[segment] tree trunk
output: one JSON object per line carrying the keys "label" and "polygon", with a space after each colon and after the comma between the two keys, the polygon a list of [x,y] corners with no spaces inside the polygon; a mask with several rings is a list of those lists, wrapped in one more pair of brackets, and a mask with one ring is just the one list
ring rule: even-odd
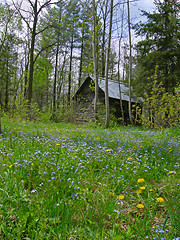
{"label": "tree trunk", "polygon": [[49,110],[49,104],[48,106],[49,100],[49,74],[47,68],[46,71],[46,77],[47,75],[46,80],[46,96],[45,97],[46,101],[45,99],[46,103],[46,108],[48,112]]}
{"label": "tree trunk", "polygon": [[9,78],[8,67],[9,63],[7,58],[7,66],[6,70],[7,68],[6,73],[6,79],[5,94],[5,111],[8,111],[8,107],[9,97]]}
{"label": "tree trunk", "polygon": [[2,90],[0,88],[0,108],[3,108],[2,97],[2,93],[1,92]]}
{"label": "tree trunk", "polygon": [[81,83],[82,69],[83,58],[84,44],[84,29],[82,29],[82,35],[81,48],[81,52],[80,63],[79,74],[79,78],[78,85],[80,88]]}
{"label": "tree trunk", "polygon": [[113,0],[111,0],[110,11],[110,17],[109,28],[108,45],[106,58],[106,62],[105,77],[105,98],[106,114],[106,119],[105,126],[107,127],[109,126],[110,118],[109,100],[108,89],[108,77],[109,63],[109,59],[111,44],[111,39],[112,25],[113,9]]}
{"label": "tree trunk", "polygon": [[105,56],[106,58],[105,49],[105,41],[106,31],[106,27],[107,23],[106,22],[108,14],[108,6],[109,0],[107,0],[103,2],[102,5],[101,9],[103,17],[102,16],[103,20],[102,18],[103,24],[102,39],[102,55],[101,53],[102,61],[102,69],[101,71],[103,72],[101,72],[103,79],[105,76]]}
{"label": "tree trunk", "polygon": [[70,64],[69,68],[68,81],[68,106],[70,106],[70,102],[71,88],[71,82],[72,68],[72,61],[73,47],[73,43],[74,37],[72,33],[71,39],[71,43],[70,56]]}
{"label": "tree trunk", "polygon": [[120,107],[122,119],[122,123],[124,124],[124,114],[122,100],[121,92],[120,77],[120,52],[121,38],[119,41],[119,52],[118,67],[118,78],[119,86],[120,100]]}
{"label": "tree trunk", "polygon": [[98,108],[97,110],[98,96],[98,78],[97,59],[97,55],[96,38],[96,11],[95,0],[92,0],[93,14],[93,56],[94,70],[95,86],[95,94],[94,105],[94,109],[95,119],[97,119],[97,114]]}
{"label": "tree trunk", "polygon": [[59,110],[60,106],[60,96],[64,80],[64,71],[66,60],[66,58],[67,52],[65,52],[64,58],[61,70],[59,81],[59,86],[57,96],[57,107]]}
{"label": "tree trunk", "polygon": [[124,114],[122,100],[121,92],[120,77],[120,68],[121,52],[121,42],[123,34],[123,27],[124,11],[124,4],[123,7],[122,17],[121,24],[121,33],[119,41],[119,49],[118,64],[118,79],[119,85],[120,101],[120,107],[122,119],[122,123],[124,124]]}
{"label": "tree trunk", "polygon": [[[54,78],[53,98],[53,112],[52,117],[55,121],[56,115],[55,117],[56,113],[56,94],[57,96],[56,92],[57,78],[58,63],[59,51],[60,39],[60,35],[58,30],[57,42],[56,51],[55,69]],[[60,26],[61,16],[61,7],[60,9],[58,23]]]}
{"label": "tree trunk", "polygon": [[24,97],[28,96],[27,95],[27,90],[28,76],[28,71],[29,63],[28,61],[25,65],[24,79],[24,86],[25,84],[24,89]]}
{"label": "tree trunk", "polygon": [[1,121],[1,115],[0,118],[0,134],[2,134]]}
{"label": "tree trunk", "polygon": [[28,41],[26,45],[25,56],[25,64],[24,79],[24,86],[25,84],[24,89],[24,96],[26,99],[27,95],[27,90],[28,76],[29,60],[30,51],[29,50],[30,47],[28,46],[30,45],[29,42],[29,28],[27,29],[28,33]]}
{"label": "tree trunk", "polygon": [[59,36],[58,39],[56,51],[56,56],[55,67],[54,80],[53,95],[53,118],[55,117],[56,107],[56,90],[57,76],[58,61],[59,49]]}
{"label": "tree trunk", "polygon": [[30,64],[29,75],[28,96],[28,101],[30,105],[32,98],[32,93],[33,79],[34,63],[34,51],[35,45],[36,29],[38,19],[37,8],[37,0],[35,0],[34,9],[33,7],[34,11],[34,19],[32,32],[31,37],[31,41],[30,58]]}
{"label": "tree trunk", "polygon": [[106,27],[106,17],[103,22],[103,28],[102,43],[102,76],[104,79],[105,75],[105,41]]}
{"label": "tree trunk", "polygon": [[129,38],[129,115],[130,123],[133,125],[132,113],[131,108],[131,86],[132,70],[132,52],[131,39],[131,35],[130,20],[130,13],[129,0],[127,0],[128,16],[128,22]]}
{"label": "tree trunk", "polygon": [[[105,75],[105,33],[104,35],[103,33],[102,42],[102,76],[104,79]],[[102,32],[104,33],[104,31]]]}

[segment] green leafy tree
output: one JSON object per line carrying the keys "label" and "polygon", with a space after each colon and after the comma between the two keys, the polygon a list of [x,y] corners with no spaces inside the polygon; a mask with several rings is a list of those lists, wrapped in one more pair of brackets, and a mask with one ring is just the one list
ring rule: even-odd
{"label": "green leafy tree", "polygon": [[10,34],[14,33],[15,29],[17,31],[21,29],[21,20],[17,14],[17,12],[13,9],[6,3],[4,4],[0,3],[0,53],[4,45],[7,38],[8,38],[8,34]]}
{"label": "green leafy tree", "polygon": [[19,40],[16,36],[15,34],[7,34],[6,39],[3,44],[3,46],[1,50],[0,72],[0,82],[1,80],[0,89],[0,93],[1,97],[0,101],[1,103],[1,107],[2,107],[7,111],[9,110],[9,106],[10,98],[11,97],[14,90],[15,89],[13,85],[13,79],[16,77],[17,67],[18,56],[17,47]]}
{"label": "green leafy tree", "polygon": [[34,69],[34,85],[36,86],[34,89],[34,93],[36,101],[40,110],[43,110],[43,107],[46,107],[47,102],[45,105],[47,90],[47,81],[49,81],[49,76],[52,70],[52,65],[49,59],[45,58],[41,57],[43,58],[38,58],[35,64]]}
{"label": "green leafy tree", "polygon": [[46,25],[39,31],[38,32],[38,28],[40,16],[42,14],[43,10],[50,6],[51,4],[55,4],[56,2],[49,0],[40,2],[37,0],[34,1],[28,0],[28,6],[30,9],[28,12],[30,13],[31,23],[29,21],[29,17],[27,14],[26,16],[22,13],[26,12],[26,11],[22,5],[22,1],[21,3],[14,3],[14,1],[12,1],[15,8],[18,12],[20,17],[22,18],[29,28],[31,37],[30,38],[30,43],[29,62],[29,66],[28,85],[27,96],[29,104],[31,103],[33,94],[33,81],[34,65],[36,61],[42,50],[35,55],[36,45],[36,40],[38,35],[45,30],[51,26]]}
{"label": "green leafy tree", "polygon": [[51,28],[46,30],[45,33],[46,37],[50,35],[51,42],[55,42],[54,46],[51,49],[51,54],[53,59],[53,55],[55,56],[54,63],[53,89],[52,110],[52,115],[51,119],[55,120],[56,119],[57,99],[57,91],[58,91],[57,87],[59,80],[58,74],[60,66],[61,53],[65,50],[62,49],[66,48],[65,45],[68,39],[69,32],[68,34],[66,30],[67,28],[67,22],[66,13],[65,9],[66,5],[64,1],[62,1],[58,3],[52,8],[49,7],[47,12],[42,21],[42,26],[48,22],[49,25],[52,26]]}
{"label": "green leafy tree", "polygon": [[143,125],[147,127],[156,128],[171,127],[175,127],[179,125],[180,121],[180,93],[179,95],[180,89],[180,85],[178,85],[175,89],[174,94],[167,92],[160,82],[158,80],[158,74],[160,70],[159,70],[158,66],[156,66],[155,73],[153,77],[151,77],[151,80],[153,84],[152,90],[149,94],[148,96],[146,93],[146,100],[144,104],[144,108],[142,120]]}
{"label": "green leafy tree", "polygon": [[136,47],[137,51],[137,65],[138,73],[136,77],[135,85],[137,89],[141,92],[150,92],[152,87],[151,78],[154,74],[155,70],[155,66],[158,65],[159,69],[158,76],[158,81],[161,82],[166,91],[174,92],[175,87],[179,81],[180,71],[180,61],[179,63],[180,55],[180,33],[179,29],[180,25],[179,16],[180,5],[179,1],[175,0],[156,0],[155,2],[156,10],[152,13],[144,12],[143,10],[143,15],[147,17],[147,22],[135,25],[135,28],[137,36],[143,37],[143,40],[139,41]]}
{"label": "green leafy tree", "polygon": [[82,77],[84,77],[84,79],[87,75],[87,67],[90,63],[91,59],[92,48],[90,31],[91,27],[90,5],[88,1],[87,0],[80,4],[79,24],[78,22],[79,30],[79,39],[80,47],[79,45],[80,53],[80,59],[79,57],[80,62],[79,67],[79,72],[78,85],[80,88],[80,86],[82,82]]}
{"label": "green leafy tree", "polygon": [[7,112],[9,107],[10,93],[12,96],[14,88],[17,88],[17,84],[13,89],[13,79],[15,78],[17,71],[18,53],[17,53],[20,40],[17,36],[18,33],[21,29],[21,20],[18,16],[16,11],[10,7],[7,3],[2,4],[1,2],[0,5],[0,108],[4,108]]}
{"label": "green leafy tree", "polygon": [[69,34],[68,46],[70,50],[69,63],[68,81],[68,85],[67,102],[68,104],[66,105],[70,106],[71,95],[72,89],[72,72],[73,56],[74,47],[75,49],[79,39],[79,31],[78,33],[79,27],[78,25],[79,19],[80,6],[79,1],[75,0],[73,1],[69,1],[69,2],[66,7],[66,13],[68,17],[68,19],[69,25],[67,30],[69,31],[70,35]]}

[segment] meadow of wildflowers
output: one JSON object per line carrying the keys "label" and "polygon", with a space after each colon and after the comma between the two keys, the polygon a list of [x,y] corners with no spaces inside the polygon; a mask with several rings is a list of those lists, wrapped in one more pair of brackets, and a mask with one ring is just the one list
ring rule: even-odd
{"label": "meadow of wildflowers", "polygon": [[133,127],[123,127],[112,129],[105,129],[56,124],[13,123],[4,119],[3,124],[3,132],[0,139],[0,239],[20,239],[25,240],[32,239],[114,239],[118,240],[129,239],[164,239],[171,240],[180,238],[179,199],[179,164],[180,154],[179,129],[158,131],[152,130],[144,130]]}

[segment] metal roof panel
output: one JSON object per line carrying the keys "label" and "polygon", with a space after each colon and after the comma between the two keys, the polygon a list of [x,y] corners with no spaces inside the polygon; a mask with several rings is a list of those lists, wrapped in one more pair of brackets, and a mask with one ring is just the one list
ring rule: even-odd
{"label": "metal roof panel", "polygon": [[[119,99],[120,99],[119,83],[115,81],[110,81],[109,79],[108,84],[108,93],[110,98]],[[121,93],[121,97],[123,101],[129,101],[129,88],[125,86],[125,85],[121,83],[120,85]],[[99,79],[99,83],[98,84],[101,89],[105,92],[105,79]],[[136,102],[136,98],[132,97],[131,100],[132,102]]]}

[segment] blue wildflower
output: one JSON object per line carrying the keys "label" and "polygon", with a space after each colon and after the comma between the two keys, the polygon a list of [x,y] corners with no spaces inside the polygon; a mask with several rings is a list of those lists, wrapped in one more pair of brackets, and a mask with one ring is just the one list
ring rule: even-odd
{"label": "blue wildflower", "polygon": [[120,213],[120,211],[115,209],[113,212]]}

